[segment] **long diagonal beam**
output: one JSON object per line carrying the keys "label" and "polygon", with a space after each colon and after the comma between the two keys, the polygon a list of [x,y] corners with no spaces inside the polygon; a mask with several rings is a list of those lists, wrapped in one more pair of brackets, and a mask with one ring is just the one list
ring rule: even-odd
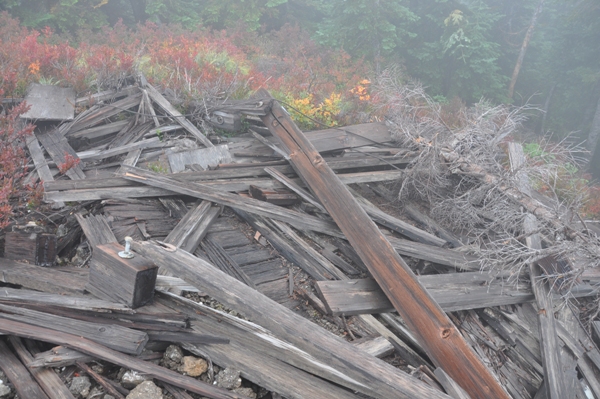
{"label": "long diagonal beam", "polygon": [[[413,273],[351,194],[295,124],[277,101],[271,99],[271,110],[261,119],[275,137],[280,139],[289,155],[293,167],[324,206],[355,249],[392,304],[416,336],[421,345],[435,364],[443,369],[474,399],[502,398],[509,399],[508,395],[476,354],[441,308],[417,280]],[[269,93],[263,90],[259,95],[270,98]]]}

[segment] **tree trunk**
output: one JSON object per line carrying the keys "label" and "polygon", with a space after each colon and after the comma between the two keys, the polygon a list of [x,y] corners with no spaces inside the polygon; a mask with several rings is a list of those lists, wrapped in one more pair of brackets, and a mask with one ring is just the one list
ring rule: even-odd
{"label": "tree trunk", "polygon": [[546,0],[540,0],[540,1],[534,13],[530,24],[525,36],[513,73],[510,84],[508,93],[508,97],[512,99],[514,94],[514,88],[521,68],[528,45],[533,33],[538,18],[542,11],[543,5]]}
{"label": "tree trunk", "polygon": [[554,83],[551,88],[546,98],[542,111],[542,115],[537,126],[536,131],[537,134],[543,134],[545,127],[547,119],[549,108],[557,83]]}

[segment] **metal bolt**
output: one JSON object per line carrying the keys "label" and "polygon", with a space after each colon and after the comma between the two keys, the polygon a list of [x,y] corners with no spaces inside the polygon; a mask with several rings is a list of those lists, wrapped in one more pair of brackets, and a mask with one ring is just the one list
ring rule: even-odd
{"label": "metal bolt", "polygon": [[134,253],[130,252],[130,248],[131,242],[134,240],[130,237],[129,236],[125,237],[125,247],[124,251],[120,251],[118,254],[119,257],[127,259],[130,259],[134,257]]}

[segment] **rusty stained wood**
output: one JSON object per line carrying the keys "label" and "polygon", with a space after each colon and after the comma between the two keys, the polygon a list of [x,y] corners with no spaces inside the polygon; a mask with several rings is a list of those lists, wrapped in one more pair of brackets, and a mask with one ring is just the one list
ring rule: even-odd
{"label": "rusty stained wood", "polygon": [[[287,149],[292,163],[297,171],[331,215],[411,330],[415,333],[419,342],[436,365],[445,369],[454,380],[475,399],[500,398],[509,399],[508,395],[486,366],[467,343],[449,318],[418,281],[406,263],[397,253],[370,218],[291,119],[285,110],[273,99],[271,112],[261,119],[274,135],[279,138]],[[268,95],[264,90],[261,94]]]}

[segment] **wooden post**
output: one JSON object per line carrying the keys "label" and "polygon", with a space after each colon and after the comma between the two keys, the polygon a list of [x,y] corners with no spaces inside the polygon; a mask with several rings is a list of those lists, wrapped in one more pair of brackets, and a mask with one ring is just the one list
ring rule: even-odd
{"label": "wooden post", "polygon": [[138,255],[130,259],[120,257],[118,253],[123,251],[123,247],[115,242],[96,246],[94,250],[90,265],[89,281],[86,289],[94,295],[102,299],[117,301],[133,308],[139,307],[147,303],[152,299],[158,270],[157,266],[151,262]]}
{"label": "wooden post", "polygon": [[[466,341],[448,317],[417,280],[414,274],[351,194],[291,119],[288,113],[273,99],[270,112],[261,118],[272,134],[280,139],[290,155],[290,161],[298,173],[325,207],[352,245],[371,273],[418,340],[436,366],[441,367],[474,399],[501,398],[509,399],[508,395]],[[269,93],[263,90],[260,94],[264,97],[270,97]]]}

